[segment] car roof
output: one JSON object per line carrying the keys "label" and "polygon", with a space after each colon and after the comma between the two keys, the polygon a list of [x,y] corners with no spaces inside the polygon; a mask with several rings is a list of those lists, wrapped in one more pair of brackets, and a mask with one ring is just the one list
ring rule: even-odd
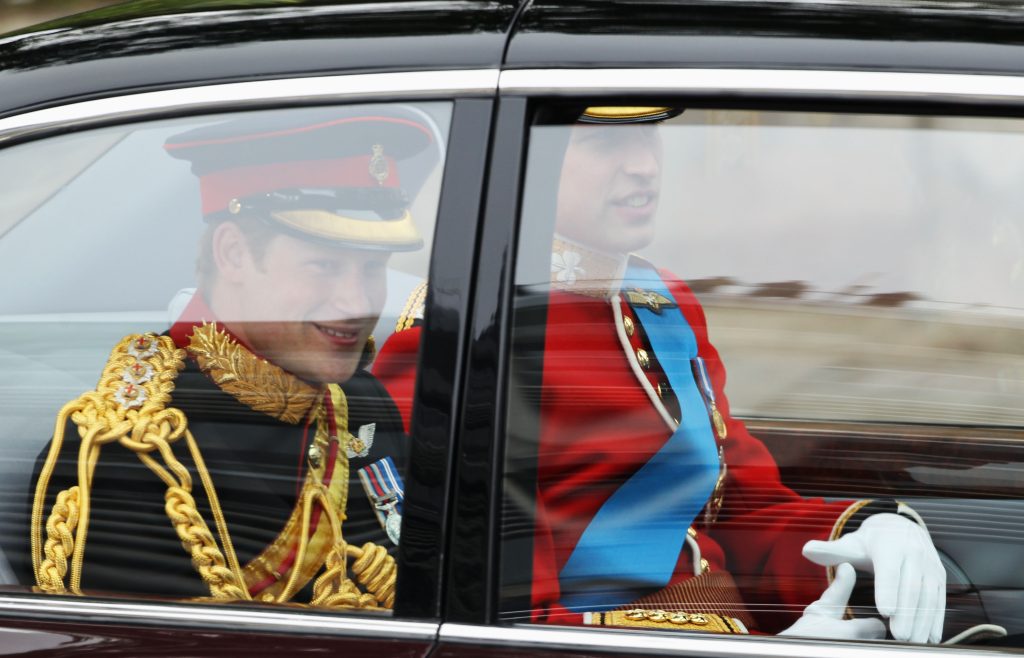
{"label": "car roof", "polygon": [[26,29],[0,39],[0,116],[60,103],[132,91],[154,90],[197,84],[286,77],[301,75],[448,69],[497,68],[500,64],[508,34],[520,0],[477,2],[470,0],[413,0],[370,2],[299,0],[175,0],[156,3],[151,0],[136,0]]}
{"label": "car roof", "polygon": [[504,64],[509,68],[531,68],[543,66],[594,67],[644,66],[928,71],[1017,74],[1024,71],[1024,4],[1003,0],[960,1],[954,0],[835,0],[804,1],[754,0],[613,0],[591,1],[533,0],[521,15]]}
{"label": "car roof", "polygon": [[780,0],[489,0],[410,0],[375,2],[328,0],[137,0],[36,26],[0,39],[0,117],[76,100],[207,83],[344,73],[487,68],[663,67],[876,70],[1024,74],[1024,7],[1004,0],[910,0],[894,4],[871,0],[784,1]]}

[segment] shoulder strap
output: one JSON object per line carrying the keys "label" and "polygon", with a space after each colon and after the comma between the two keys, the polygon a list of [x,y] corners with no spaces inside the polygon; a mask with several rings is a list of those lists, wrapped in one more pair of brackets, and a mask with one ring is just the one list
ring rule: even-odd
{"label": "shoulder strap", "polygon": [[395,331],[396,333],[407,330],[415,326],[416,322],[423,320],[425,303],[428,290],[428,282],[422,282],[415,288],[409,296],[396,324]]}
{"label": "shoulder strap", "polygon": [[[222,516],[195,442],[188,430],[184,413],[170,405],[175,379],[184,367],[186,355],[168,336],[145,334],[127,336],[114,347],[96,389],[66,404],[58,414],[54,436],[36,486],[31,522],[33,567],[40,590],[53,593],[80,592],[85,543],[88,529],[91,479],[103,445],[116,442],[135,453],[167,486],[167,512],[180,539],[215,598],[249,598],[239,586],[241,579],[234,554],[229,548],[230,568],[191,498],[192,475],[173,455],[169,446],[184,436],[207,490],[223,543],[230,546]],[[75,424],[82,439],[77,458],[78,484],[60,493],[46,524],[47,537],[42,549],[42,516],[50,478],[58,461],[68,418]],[[71,574],[67,591],[64,583],[69,557]]]}

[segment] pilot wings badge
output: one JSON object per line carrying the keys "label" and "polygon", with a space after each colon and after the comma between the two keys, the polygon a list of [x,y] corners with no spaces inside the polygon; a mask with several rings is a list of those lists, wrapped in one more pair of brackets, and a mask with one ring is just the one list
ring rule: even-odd
{"label": "pilot wings badge", "polygon": [[372,423],[360,426],[355,436],[350,436],[346,446],[346,454],[349,459],[367,456],[373,444],[375,432],[375,423]]}
{"label": "pilot wings badge", "polygon": [[660,315],[662,308],[674,308],[676,305],[673,300],[659,293],[639,288],[634,288],[625,291],[628,302],[633,308],[640,307],[647,308],[653,312]]}

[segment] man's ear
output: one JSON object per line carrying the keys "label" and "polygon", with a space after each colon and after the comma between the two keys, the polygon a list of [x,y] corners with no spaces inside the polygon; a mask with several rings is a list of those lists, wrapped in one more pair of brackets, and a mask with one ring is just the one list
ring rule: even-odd
{"label": "man's ear", "polygon": [[217,269],[217,276],[225,282],[236,283],[240,282],[252,264],[252,256],[247,239],[238,224],[232,221],[224,221],[215,228],[212,238],[212,256]]}

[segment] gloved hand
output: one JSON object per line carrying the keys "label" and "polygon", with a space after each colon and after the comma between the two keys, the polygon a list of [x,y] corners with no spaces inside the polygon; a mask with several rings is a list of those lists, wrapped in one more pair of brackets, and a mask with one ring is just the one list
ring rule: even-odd
{"label": "gloved hand", "polygon": [[843,618],[856,578],[855,570],[849,563],[843,563],[838,566],[834,580],[817,601],[810,604],[795,624],[783,631],[778,635],[828,639],[862,640],[867,639],[884,639],[886,635],[885,624],[878,618],[859,618],[847,620]]}
{"label": "gloved hand", "polygon": [[809,541],[803,548],[803,555],[821,566],[833,566],[848,563],[860,570],[874,573],[875,605],[882,616],[890,619],[889,629],[895,639],[903,641],[938,643],[941,639],[946,605],[946,572],[926,530],[916,523],[897,514],[883,513],[868,517],[857,530],[832,541]]}

